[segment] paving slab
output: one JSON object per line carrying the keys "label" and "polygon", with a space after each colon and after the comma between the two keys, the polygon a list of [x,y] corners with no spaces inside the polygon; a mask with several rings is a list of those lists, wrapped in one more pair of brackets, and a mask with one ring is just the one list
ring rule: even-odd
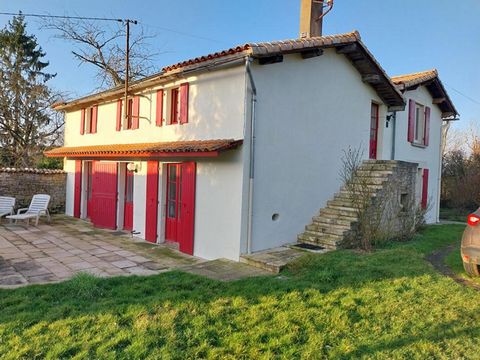
{"label": "paving slab", "polygon": [[170,245],[152,244],[122,232],[97,229],[85,221],[61,215],[55,215],[50,223],[42,223],[37,226],[21,224],[0,224],[0,288],[12,288],[34,284],[43,284],[64,281],[81,272],[89,273],[98,277],[139,275],[144,276],[157,274],[174,269],[179,269],[191,273],[223,281],[235,280],[243,277],[267,275],[265,271],[248,265],[226,260],[207,261],[183,254]]}

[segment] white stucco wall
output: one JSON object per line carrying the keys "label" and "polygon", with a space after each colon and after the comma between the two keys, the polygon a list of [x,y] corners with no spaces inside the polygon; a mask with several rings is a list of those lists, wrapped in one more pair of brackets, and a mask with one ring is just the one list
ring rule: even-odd
{"label": "white stucco wall", "polygon": [[241,218],[243,183],[243,170],[242,151],[240,149],[227,152],[217,158],[206,161],[197,161],[196,191],[195,226],[194,255],[206,259],[225,258],[238,261],[240,253]]}
{"label": "white stucco wall", "polygon": [[[156,97],[156,88],[144,91],[140,99],[140,114],[139,129],[116,131],[117,101],[98,105],[98,112],[97,133],[80,135],[80,128],[81,110],[66,112],[65,135],[65,146],[81,146],[103,144],[114,144],[156,142],[184,140],[243,139],[245,70],[241,65],[236,67],[198,75],[167,84],[160,88],[169,89],[187,81],[189,82],[189,120],[187,124],[178,124],[166,125],[165,121],[161,127],[155,125]],[[164,95],[164,118],[169,115],[169,100],[167,95]]]}
{"label": "white stucco wall", "polygon": [[64,170],[67,174],[66,183],[66,195],[65,214],[69,216],[74,216],[74,194],[75,172],[75,160],[64,160]]}
{"label": "white stucco wall", "polygon": [[[355,148],[363,147],[365,159],[368,154],[371,101],[381,102],[373,88],[362,82],[360,74],[343,55],[336,54],[335,50],[326,50],[322,56],[305,60],[298,54],[285,56],[283,62],[264,66],[255,65],[253,74],[258,90],[255,165],[252,250],[256,251],[296,241],[297,236],[340,187],[339,171],[341,166],[342,151],[351,146]],[[278,214],[278,220],[272,221],[272,214]]]}
{"label": "white stucco wall", "polygon": [[[144,92],[140,102],[140,129],[116,131],[117,106],[115,101],[99,105],[98,114],[97,133],[80,135],[80,110],[66,113],[65,146],[80,146],[102,144],[114,144],[156,142],[186,140],[243,139],[244,135],[245,103],[245,70],[243,66],[202,74],[165,85],[164,89],[169,89],[187,81],[189,82],[189,124],[164,125],[160,127],[155,125],[156,101],[156,87]],[[223,153],[217,158],[178,158],[168,158],[168,162],[197,161],[194,255],[207,259],[224,258],[238,260],[240,252],[241,216],[243,190],[243,175],[242,146],[238,149]],[[147,161],[136,161],[140,170],[134,174],[133,215],[133,230],[139,238],[145,238],[146,186]],[[67,160],[64,167],[67,172],[67,215],[73,216],[73,201],[75,160]],[[165,184],[162,180],[161,165],[159,183],[158,242],[164,241],[164,218]],[[170,114],[169,97],[164,96],[164,118]],[[123,218],[123,208],[117,212],[117,224],[122,228]],[[123,175],[119,182],[119,196],[123,197],[124,188]],[[123,201],[119,201],[119,206],[123,206]]]}
{"label": "white stucco wall", "polygon": [[[407,139],[408,127],[408,104],[405,111],[397,112],[395,146],[395,160],[400,160],[418,163],[419,168],[425,168],[429,169],[428,193],[429,205],[429,211],[426,217],[428,223],[438,222],[439,214],[439,183],[441,175],[441,152],[440,148],[441,142],[441,127],[442,125],[441,112],[437,105],[432,104],[432,97],[425,87],[421,86],[415,90],[408,91],[404,94],[407,104],[409,99],[413,99],[418,103],[430,107],[431,111],[429,141],[429,145],[425,148],[412,145]],[[416,179],[420,182],[419,186],[421,187],[421,178]]]}

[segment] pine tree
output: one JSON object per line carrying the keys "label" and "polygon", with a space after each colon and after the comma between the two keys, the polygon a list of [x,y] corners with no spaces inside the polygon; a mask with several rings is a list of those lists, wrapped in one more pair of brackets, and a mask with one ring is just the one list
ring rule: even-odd
{"label": "pine tree", "polygon": [[28,167],[33,166],[41,158],[43,150],[57,141],[60,136],[63,119],[53,112],[50,107],[58,97],[46,83],[56,75],[46,72],[49,62],[44,60],[45,54],[39,45],[35,36],[27,34],[24,17],[20,14],[12,19],[0,32],[0,165],[7,166]]}

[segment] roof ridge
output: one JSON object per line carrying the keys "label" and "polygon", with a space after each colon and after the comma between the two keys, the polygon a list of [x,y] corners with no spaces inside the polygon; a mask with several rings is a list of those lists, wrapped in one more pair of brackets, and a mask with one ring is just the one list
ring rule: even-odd
{"label": "roof ridge", "polygon": [[438,76],[438,71],[436,68],[432,68],[432,69],[421,71],[410,73],[403,74],[391,76],[392,79],[396,78],[412,76],[419,76],[428,74],[433,73],[437,76]]}

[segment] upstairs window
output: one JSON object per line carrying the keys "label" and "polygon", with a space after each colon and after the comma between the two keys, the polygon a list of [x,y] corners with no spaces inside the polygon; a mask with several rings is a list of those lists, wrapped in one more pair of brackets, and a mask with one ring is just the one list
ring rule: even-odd
{"label": "upstairs window", "polygon": [[133,116],[132,118],[133,112],[133,99],[129,97],[128,102],[127,111],[128,115],[126,119],[125,128],[126,129],[132,129],[133,121],[132,122]]}
{"label": "upstairs window", "polygon": [[423,145],[425,130],[425,111],[424,106],[417,103],[415,105],[415,126],[414,139],[414,143]]}
{"label": "upstairs window", "polygon": [[175,88],[171,90],[171,109],[170,120],[170,124],[178,124],[179,122],[180,107],[180,103],[179,88]]}
{"label": "upstairs window", "polygon": [[139,120],[140,118],[139,114],[140,100],[139,96],[128,97],[127,108],[127,116],[123,119],[123,106],[124,102],[121,98],[117,102],[117,113],[116,130],[118,131],[122,130],[139,129]]}
{"label": "upstairs window", "polygon": [[409,100],[408,119],[408,133],[407,138],[410,143],[414,145],[421,146],[425,146],[425,147],[429,145],[429,139],[430,117],[431,109],[427,106],[425,106],[416,102],[412,99]]}
{"label": "upstairs window", "polygon": [[189,95],[189,83],[183,83],[178,87],[170,90],[170,115],[167,119],[167,124],[184,124],[188,123],[188,117]]}
{"label": "upstairs window", "polygon": [[98,105],[97,107],[96,105],[91,107],[84,109],[81,110],[81,118],[80,133],[81,135],[86,134],[93,134],[97,132]]}

